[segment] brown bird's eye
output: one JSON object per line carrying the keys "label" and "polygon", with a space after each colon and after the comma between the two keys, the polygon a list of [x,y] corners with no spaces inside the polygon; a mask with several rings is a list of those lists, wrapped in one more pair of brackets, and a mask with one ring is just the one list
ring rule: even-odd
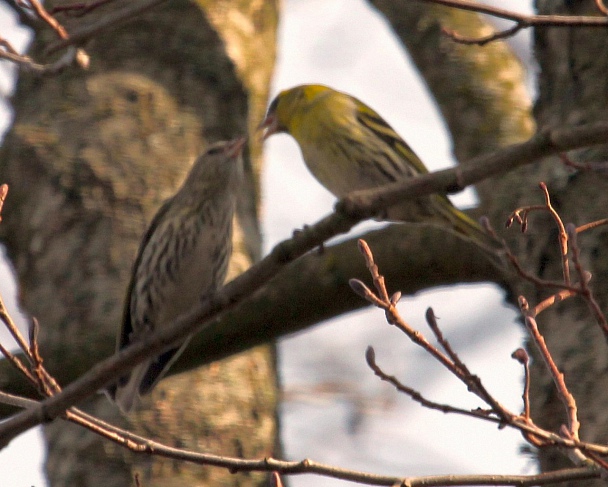
{"label": "brown bird's eye", "polygon": [[215,155],[219,154],[223,152],[224,148],[223,146],[217,146],[210,148],[207,152],[207,154],[211,155]]}

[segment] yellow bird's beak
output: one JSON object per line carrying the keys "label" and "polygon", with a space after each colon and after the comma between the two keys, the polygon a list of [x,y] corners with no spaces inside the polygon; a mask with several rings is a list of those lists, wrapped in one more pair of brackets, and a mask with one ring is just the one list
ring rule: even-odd
{"label": "yellow bird's beak", "polygon": [[276,114],[268,114],[264,120],[260,124],[255,131],[263,130],[263,140],[265,140],[270,136],[275,133],[279,132],[278,122],[277,119]]}

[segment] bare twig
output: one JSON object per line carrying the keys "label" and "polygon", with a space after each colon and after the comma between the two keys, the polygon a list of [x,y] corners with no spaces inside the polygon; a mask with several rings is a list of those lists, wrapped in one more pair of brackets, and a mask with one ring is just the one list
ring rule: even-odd
{"label": "bare twig", "polygon": [[595,0],[596,5],[599,11],[605,15],[608,15],[608,10],[602,0]]}
{"label": "bare twig", "polygon": [[152,8],[166,1],[166,0],[136,0],[129,2],[129,6],[116,11],[107,13],[103,17],[88,25],[73,29],[68,38],[49,45],[44,53],[48,54],[52,53],[74,44],[81,44],[93,37],[109,29],[123,24],[133,19]]}
{"label": "bare twig", "polygon": [[580,259],[580,252],[577,239],[577,230],[573,225],[569,224],[568,227],[568,235],[570,240],[570,244],[572,252],[572,259],[579,277],[580,294],[584,298],[603,332],[606,339],[608,339],[608,323],[605,316],[596,300],[590,287],[589,286],[591,275],[583,269]]}
{"label": "bare twig", "polygon": [[435,336],[438,342],[456,366],[463,370],[467,370],[465,364],[461,361],[459,357],[452,348],[448,341],[444,336],[438,325],[436,317],[432,308],[429,307],[426,312],[425,317],[428,324]]}
{"label": "bare twig", "polygon": [[[570,274],[568,256],[568,237],[563,223],[557,211],[553,208],[548,190],[545,182],[540,182],[539,186],[543,192],[545,200],[545,205],[534,205],[522,207],[517,209],[512,212],[507,221],[506,226],[510,227],[515,220],[521,225],[522,232],[526,231],[528,224],[528,218],[529,214],[535,211],[546,211],[550,213],[558,228],[558,236],[560,248],[560,254],[562,261],[562,268],[564,283],[567,287],[571,285],[570,278]],[[517,260],[508,256],[511,262],[515,264]]]}
{"label": "bare twig", "polygon": [[580,425],[577,415],[577,408],[575,399],[569,391],[564,380],[564,376],[555,363],[548,349],[545,341],[537,326],[533,311],[529,306],[527,300],[521,295],[519,301],[520,309],[524,317],[526,328],[538,349],[553,380],[557,389],[560,398],[566,408],[568,420],[568,430],[572,439],[579,440],[579,433]]}
{"label": "bare twig", "polygon": [[[137,454],[153,455],[201,465],[208,465],[227,469],[232,472],[245,471],[275,472],[275,474],[312,474],[370,485],[388,486],[401,485],[428,487],[432,486],[485,485],[525,486],[548,485],[562,481],[590,479],[599,477],[598,469],[588,468],[566,469],[545,474],[529,475],[446,475],[406,478],[380,475],[322,464],[309,459],[298,461],[285,461],[269,457],[251,460],[196,452],[172,447],[118,428],[99,419],[76,409],[70,409],[65,419],[84,427],[97,434]],[[32,400],[12,396],[17,407],[30,407],[38,403]],[[0,393],[0,403],[8,396]]]}
{"label": "bare twig", "polygon": [[[32,9],[36,16],[46,23],[56,32],[58,37],[64,41],[70,37],[66,29],[50,14],[46,10],[42,5],[39,0],[27,0],[27,3],[21,2],[22,6],[28,6]],[[83,69],[87,69],[90,64],[90,58],[84,49],[79,48],[74,51],[73,60]]]}
{"label": "bare twig", "polygon": [[5,201],[8,193],[9,187],[7,184],[4,184],[0,185],[0,223],[2,220],[2,212],[4,204]]}
{"label": "bare twig", "polygon": [[593,171],[601,173],[604,173],[608,172],[608,161],[591,162],[587,161],[575,161],[569,158],[567,154],[561,153],[559,156],[561,161],[567,166],[577,170],[584,171]]}
{"label": "bare twig", "polygon": [[97,0],[87,3],[78,3],[67,5],[62,5],[56,6],[51,9],[49,13],[53,15],[57,13],[62,13],[68,16],[75,17],[81,17],[91,12],[104,5],[111,3],[116,0]]}
{"label": "bare twig", "polygon": [[[443,32],[457,42],[465,44],[474,44],[483,45],[496,40],[512,36],[524,28],[535,27],[607,27],[608,21],[605,17],[587,16],[545,15],[526,15],[469,0],[418,0],[423,2],[442,5],[462,10],[475,12],[515,22],[514,26],[503,31],[477,38],[466,37],[444,28]],[[599,10],[603,6],[600,0],[596,0]]]}
{"label": "bare twig", "polygon": [[524,388],[522,396],[523,404],[523,416],[525,420],[531,420],[530,409],[530,399],[529,401],[530,383],[529,356],[526,350],[522,348],[518,348],[512,355],[512,358],[516,359],[518,362],[524,366]]}
{"label": "bare twig", "polygon": [[[385,310],[388,323],[398,326],[416,344],[420,346],[437,360],[466,385],[469,391],[475,394],[490,406],[489,410],[468,411],[448,405],[430,401],[413,389],[404,385],[394,377],[387,374],[376,364],[374,350],[369,347],[366,356],[368,364],[377,376],[391,384],[424,406],[446,412],[462,414],[497,422],[502,426],[508,426],[518,429],[530,443],[538,447],[555,446],[567,446],[569,456],[580,465],[587,465],[594,462],[587,452],[597,452],[596,447],[579,440],[580,427],[575,399],[567,388],[563,375],[557,367],[536,324],[535,315],[560,300],[575,294],[568,291],[563,291],[543,302],[532,310],[523,296],[519,298],[519,304],[528,330],[538,348],[553,379],[559,395],[565,405],[568,419],[568,427],[562,430],[560,435],[544,430],[535,425],[530,416],[528,355],[522,350],[517,351],[512,355],[524,365],[526,373],[526,383],[523,396],[524,404],[524,416],[515,415],[502,406],[484,387],[479,378],[471,373],[464,363],[460,361],[441,332],[431,310],[427,312],[427,320],[439,342],[446,352],[447,357],[429,344],[422,334],[412,329],[402,320],[394,306],[388,299],[384,280],[373,260],[373,254],[365,242],[360,242],[359,247],[365,258],[367,266],[379,291],[372,302],[377,302],[379,307]],[[594,465],[602,468],[603,461]],[[575,231],[574,226],[568,226],[571,232]],[[603,451],[608,451],[608,447],[600,446]]]}
{"label": "bare twig", "polygon": [[444,413],[453,413],[468,416],[487,421],[502,424],[501,420],[495,416],[490,415],[487,410],[476,409],[472,410],[464,409],[452,406],[448,404],[437,403],[426,398],[419,392],[410,387],[403,384],[394,376],[386,373],[378,366],[375,360],[375,353],[373,347],[368,347],[365,355],[367,364],[377,377],[384,381],[389,383],[395,387],[395,389],[407,395],[413,400],[425,407],[429,409],[437,410]]}
{"label": "bare twig", "polygon": [[[73,64],[77,54],[77,50],[75,48],[71,47],[58,59],[55,62],[47,64],[41,64],[34,62],[34,60],[28,56],[24,55],[20,55],[15,52],[7,50],[0,50],[0,59],[5,59],[19,65],[22,68],[33,72],[37,74],[55,74],[61,71],[67,67]],[[1,40],[3,47],[6,42],[5,40]]]}
{"label": "bare twig", "polygon": [[588,145],[608,142],[608,122],[597,122],[592,124],[571,128],[567,130],[543,128],[526,143],[513,145],[489,155],[479,156],[459,166],[457,172],[454,168],[435,172],[430,175],[424,175],[401,182],[394,183],[378,188],[352,192],[336,204],[337,211],[347,215],[362,218],[372,218],[382,210],[406,199],[410,199],[434,192],[446,192],[457,185],[464,187],[489,177],[507,172],[520,166],[528,164],[543,157]]}
{"label": "bare twig", "polygon": [[586,231],[600,227],[608,224],[608,218],[607,218],[584,224],[577,227],[576,228],[576,232],[577,234],[582,233]]}
{"label": "bare twig", "polygon": [[547,309],[555,304],[577,295],[580,294],[580,290],[564,290],[552,295],[542,301],[533,308],[530,312],[535,317],[543,311]]}
{"label": "bare twig", "polygon": [[[419,346],[445,367],[454,375],[467,386],[468,390],[476,395],[491,407],[491,412],[497,416],[501,421],[507,422],[512,421],[513,415],[505,408],[487,391],[478,377],[470,372],[464,363],[460,361],[439,330],[435,334],[441,336],[440,344],[446,351],[446,355],[430,343],[423,334],[413,328],[405,322],[397,310],[393,301],[388,298],[383,276],[379,274],[378,269],[374,261],[373,254],[365,241],[359,238],[358,244],[379,293],[369,302],[375,302],[377,307],[384,310],[387,322],[395,326],[408,336],[413,343]],[[435,320],[431,326],[439,328]],[[351,278],[351,283],[360,281]],[[456,356],[455,360],[451,356]],[[430,312],[432,317],[432,309]]]}
{"label": "bare twig", "polygon": [[442,33],[458,43],[466,45],[476,45],[483,46],[494,41],[514,36],[518,32],[527,26],[522,23],[516,23],[513,27],[484,36],[475,38],[462,35],[453,30],[443,27],[442,29]]}
{"label": "bare twig", "polygon": [[568,256],[568,237],[563,223],[557,211],[553,208],[547,187],[545,183],[541,182],[539,185],[544,194],[546,207],[553,218],[559,230],[559,240],[562,263],[563,276],[565,284],[570,285],[570,274]]}

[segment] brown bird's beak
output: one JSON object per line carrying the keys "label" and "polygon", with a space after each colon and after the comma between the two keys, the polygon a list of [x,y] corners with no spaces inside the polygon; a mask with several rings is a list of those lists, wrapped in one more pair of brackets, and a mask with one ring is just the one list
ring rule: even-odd
{"label": "brown bird's beak", "polygon": [[227,151],[228,156],[230,157],[234,157],[240,154],[244,147],[247,141],[247,137],[240,137],[231,141]]}
{"label": "brown bird's beak", "polygon": [[277,119],[276,114],[268,114],[264,120],[260,124],[255,131],[263,130],[263,140],[266,140],[270,136],[275,133],[279,132],[278,122]]}

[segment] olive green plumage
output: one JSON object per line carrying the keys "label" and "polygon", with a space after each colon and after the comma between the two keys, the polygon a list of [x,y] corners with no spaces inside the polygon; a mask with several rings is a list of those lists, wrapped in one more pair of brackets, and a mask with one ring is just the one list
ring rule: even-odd
{"label": "olive green plumage", "polygon": [[[354,97],[322,85],[302,85],[280,92],[272,102],[260,127],[266,129],[265,138],[275,133],[287,132],[297,141],[307,167],[319,182],[336,196],[341,197],[352,191],[372,188],[428,173],[423,163],[408,145],[378,113]],[[483,242],[489,238],[478,224],[453,206],[445,195],[434,194],[427,197],[401,203],[387,209],[380,217],[393,221],[426,222],[448,225],[459,233]]]}
{"label": "olive green plumage", "polygon": [[[179,315],[189,311],[223,284],[232,248],[232,222],[235,210],[237,193],[242,175],[241,151],[245,139],[214,144],[196,160],[184,183],[175,195],[163,204],[153,219],[140,245],[127,292],[122,326],[118,338],[117,350],[121,349],[175,320]],[[139,395],[149,393],[186,346],[187,341],[182,345],[142,362],[108,389],[108,394],[124,412],[131,410]]]}

